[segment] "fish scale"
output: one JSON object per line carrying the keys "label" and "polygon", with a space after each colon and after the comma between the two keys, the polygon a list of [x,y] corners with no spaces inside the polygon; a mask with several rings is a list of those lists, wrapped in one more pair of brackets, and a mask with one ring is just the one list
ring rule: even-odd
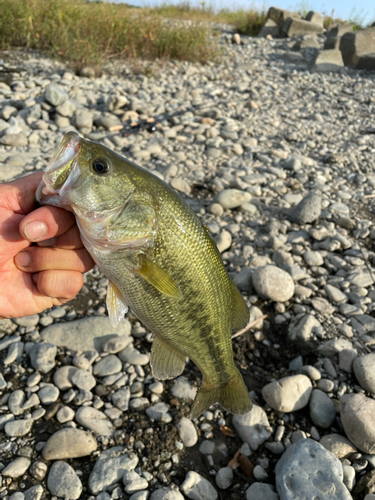
{"label": "fish scale", "polygon": [[[160,379],[173,378],[183,371],[186,357],[190,358],[202,372],[203,379],[192,409],[192,416],[196,417],[218,400],[228,411],[242,414],[251,410],[251,402],[247,389],[233,359],[231,330],[244,327],[250,315],[244,300],[227,273],[214,239],[187,203],[172,189],[157,177],[101,145],[82,139],[75,133],[68,133],[64,139],[52,165],[48,166],[38,193],[39,202],[69,208],[74,212],[84,245],[110,282],[107,302],[110,318],[116,322],[124,312],[125,302],[154,335],[150,361],[154,376]],[[62,184],[54,185],[48,169],[53,171],[55,178],[67,180]],[[95,161],[100,162],[100,173],[95,171]]]}

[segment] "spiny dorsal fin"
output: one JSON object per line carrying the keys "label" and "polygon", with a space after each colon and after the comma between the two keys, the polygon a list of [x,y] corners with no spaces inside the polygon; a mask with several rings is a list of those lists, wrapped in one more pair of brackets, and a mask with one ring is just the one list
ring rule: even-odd
{"label": "spiny dorsal fin", "polygon": [[171,379],[176,377],[181,374],[185,367],[186,357],[162,343],[156,338],[155,338],[153,342],[151,350],[150,363],[152,369],[152,373],[155,378],[161,380]]}
{"label": "spiny dorsal fin", "polygon": [[181,298],[182,295],[176,283],[171,276],[156,264],[151,261],[142,254],[139,257],[139,267],[135,268],[134,272],[144,278],[147,282],[166,295],[176,298]]}
{"label": "spiny dorsal fin", "polygon": [[128,306],[124,302],[122,295],[118,288],[111,282],[109,282],[107,289],[106,303],[110,322],[114,329],[124,317],[124,316],[128,310]]}

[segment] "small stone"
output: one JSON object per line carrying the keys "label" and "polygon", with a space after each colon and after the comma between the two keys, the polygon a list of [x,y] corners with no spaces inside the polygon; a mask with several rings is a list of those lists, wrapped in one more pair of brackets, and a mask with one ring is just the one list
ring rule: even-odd
{"label": "small stone", "polygon": [[93,367],[93,374],[99,377],[103,377],[114,374],[120,372],[122,368],[122,364],[120,359],[114,354],[109,354],[96,363]]}
{"label": "small stone", "polygon": [[46,87],[44,94],[44,96],[47,102],[54,106],[58,106],[62,104],[66,101],[67,101],[69,96],[68,95],[62,88],[57,85],[53,84],[51,84]]}
{"label": "small stone", "polygon": [[192,421],[186,417],[182,417],[180,421],[176,426],[178,430],[180,438],[185,447],[191,447],[195,445],[198,441],[198,437],[196,429]]}
{"label": "small stone", "polygon": [[48,476],[47,483],[47,487],[51,494],[66,500],[75,500],[79,499],[82,492],[82,485],[81,481],[71,466],[65,462],[61,461],[57,461],[53,463]]}
{"label": "small stone", "polygon": [[2,475],[14,479],[21,477],[26,472],[29,467],[31,463],[31,460],[25,457],[18,457],[10,463],[1,471]]}
{"label": "small stone", "polygon": [[233,481],[233,470],[229,467],[224,467],[220,469],[215,477],[215,481],[217,486],[221,489],[226,489],[230,487]]}
{"label": "small stone", "polygon": [[18,420],[14,420],[6,423],[4,427],[5,432],[7,436],[14,437],[19,437],[27,435],[30,431],[33,425],[33,420],[31,419],[26,419],[24,420],[20,419]]}
{"label": "small stone", "polygon": [[246,491],[246,500],[279,500],[279,496],[275,491],[274,487],[269,484],[254,482]]}
{"label": "small stone", "polygon": [[356,473],[355,469],[351,466],[347,465],[343,465],[343,469],[344,475],[343,481],[346,486],[350,492],[352,490],[355,484],[355,477]]}
{"label": "small stone", "polygon": [[370,393],[375,394],[375,353],[371,353],[355,358],[353,364],[353,370],[358,381],[362,388]]}
{"label": "small stone", "polygon": [[188,379],[183,376],[179,376],[175,381],[172,387],[171,392],[174,397],[188,401],[193,401],[195,398],[197,392],[197,388],[192,386]]}
{"label": "small stone", "polygon": [[334,404],[332,400],[327,396],[325,392],[320,391],[319,389],[312,390],[309,406],[310,404],[310,416],[315,425],[322,428],[329,428],[334,421],[336,416],[336,412]]}
{"label": "small stone", "polygon": [[184,497],[179,491],[173,490],[169,487],[168,488],[164,487],[153,491],[149,499],[150,500],[184,500]]}
{"label": "small stone", "polygon": [[289,217],[292,221],[298,224],[304,224],[311,223],[319,219],[321,212],[321,196],[313,191],[300,201],[296,207],[291,210]]}
{"label": "small stone", "polygon": [[118,356],[123,362],[128,363],[135,365],[139,365],[143,366],[149,363],[149,357],[147,354],[143,354],[141,353],[130,345],[128,347],[121,351],[118,355]]}
{"label": "small stone", "polygon": [[259,465],[257,465],[254,467],[253,474],[254,478],[259,481],[265,481],[268,479],[268,475],[266,471]]}
{"label": "small stone", "polygon": [[180,487],[180,488],[184,495],[194,500],[217,500],[218,494],[216,490],[209,481],[199,474],[193,471],[189,471],[186,476],[184,481]]}
{"label": "small stone", "polygon": [[86,406],[81,406],[77,411],[75,415],[75,419],[79,424],[95,433],[95,434],[103,436],[111,436],[115,429],[113,425],[104,413],[97,409],[92,407]]}
{"label": "small stone", "polygon": [[38,395],[42,404],[47,405],[48,405],[54,402],[59,398],[60,392],[58,388],[51,384],[49,384],[44,386],[38,391]]}
{"label": "small stone", "polygon": [[286,302],[294,295],[294,283],[292,278],[289,273],[275,266],[267,265],[256,269],[255,270],[252,275],[252,283],[258,294],[262,297],[273,300],[276,302]]}
{"label": "small stone", "polygon": [[306,315],[302,314],[295,317],[289,326],[288,333],[288,340],[294,343],[303,348],[311,350],[315,348],[317,344],[317,336],[320,337],[323,335],[323,331],[322,327],[320,323],[315,316],[308,314]]}
{"label": "small stone", "polygon": [[31,466],[29,470],[32,477],[36,479],[37,480],[42,481],[46,475],[48,469],[47,465],[43,462],[39,461],[35,461]]}
{"label": "small stone", "polygon": [[220,253],[222,253],[230,248],[232,244],[232,237],[230,232],[225,230],[222,230],[219,234],[214,237],[217,246]]}
{"label": "small stone", "polygon": [[245,203],[249,202],[251,199],[251,194],[247,192],[236,189],[225,189],[214,196],[213,202],[221,205],[225,209],[231,209],[236,208],[240,206]]}
{"label": "small stone", "polygon": [[281,499],[286,500],[299,500],[304,497],[309,499],[317,498],[321,498],[323,491],[325,496],[329,495],[330,500],[351,500],[351,496],[343,483],[343,471],[341,463],[335,456],[318,443],[310,439],[302,439],[288,448],[276,465],[276,486]]}
{"label": "small stone", "polygon": [[130,389],[129,387],[125,387],[121,389],[120,389],[113,394],[112,397],[112,403],[118,408],[122,411],[127,411],[129,407],[130,398],[131,396]]}
{"label": "small stone", "polygon": [[71,458],[76,458],[90,455],[94,451],[97,449],[97,443],[94,437],[90,433],[74,428],[62,428],[51,436],[43,449],[42,455],[45,460],[61,460]]}
{"label": "small stone", "polygon": [[295,375],[283,378],[278,381],[274,381],[263,387],[262,394],[267,403],[272,408],[277,411],[286,412],[286,413],[299,410],[308,404],[312,390],[312,385],[310,379],[304,375]]}
{"label": "small stone", "polygon": [[125,487],[125,491],[127,494],[131,494],[141,490],[147,489],[148,483],[146,479],[141,477],[140,475],[133,471],[125,471],[122,479]]}
{"label": "small stone", "polygon": [[235,430],[243,442],[247,442],[250,446],[252,450],[256,451],[263,442],[267,441],[271,434],[271,428],[265,411],[259,405],[253,405],[251,411],[243,415],[233,415],[232,420]]}
{"label": "small stone", "polygon": [[81,369],[74,370],[68,371],[68,377],[73,385],[79,389],[89,391],[96,386],[96,382],[95,377],[85,370]]}
{"label": "small stone", "polygon": [[164,416],[168,414],[167,413],[169,409],[169,405],[163,402],[159,402],[149,408],[146,409],[146,413],[148,417],[156,421],[162,421]]}
{"label": "small stone", "polygon": [[191,187],[189,183],[184,179],[180,177],[176,177],[172,179],[171,179],[170,183],[173,189],[188,195],[191,193]]}
{"label": "small stone", "polygon": [[130,335],[128,336],[118,336],[114,337],[103,343],[102,348],[102,352],[116,354],[121,351],[127,347],[132,343],[133,339]]}
{"label": "small stone", "polygon": [[352,443],[363,452],[370,454],[375,454],[375,401],[361,394],[345,394],[340,401],[340,417],[346,434]]}
{"label": "small stone", "polygon": [[31,348],[29,352],[31,363],[34,369],[42,372],[43,373],[47,373],[53,369],[55,365],[55,358],[57,353],[57,349],[55,345],[47,343],[43,343],[39,344],[34,344]]}

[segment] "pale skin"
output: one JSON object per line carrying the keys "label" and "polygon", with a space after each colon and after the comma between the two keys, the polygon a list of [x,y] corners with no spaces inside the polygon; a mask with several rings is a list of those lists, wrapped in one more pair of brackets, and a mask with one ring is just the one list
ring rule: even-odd
{"label": "pale skin", "polygon": [[49,206],[35,208],[35,192],[42,178],[42,171],[7,183],[0,184],[0,318],[17,318],[39,313],[55,305],[61,305],[74,298],[83,285],[83,274],[93,268],[94,262],[82,244],[73,214],[60,208]]}

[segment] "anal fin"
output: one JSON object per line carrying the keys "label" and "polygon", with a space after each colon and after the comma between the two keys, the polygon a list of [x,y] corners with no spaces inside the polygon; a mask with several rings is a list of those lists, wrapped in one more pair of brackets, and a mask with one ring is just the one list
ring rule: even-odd
{"label": "anal fin", "polygon": [[111,282],[109,282],[107,289],[106,303],[108,312],[109,319],[112,327],[114,328],[118,325],[125,315],[128,310],[128,306],[124,302],[122,295],[118,288]]}
{"label": "anal fin", "polygon": [[152,345],[150,361],[153,376],[159,380],[163,380],[175,378],[183,372],[186,361],[186,356],[168,347],[155,337]]}

